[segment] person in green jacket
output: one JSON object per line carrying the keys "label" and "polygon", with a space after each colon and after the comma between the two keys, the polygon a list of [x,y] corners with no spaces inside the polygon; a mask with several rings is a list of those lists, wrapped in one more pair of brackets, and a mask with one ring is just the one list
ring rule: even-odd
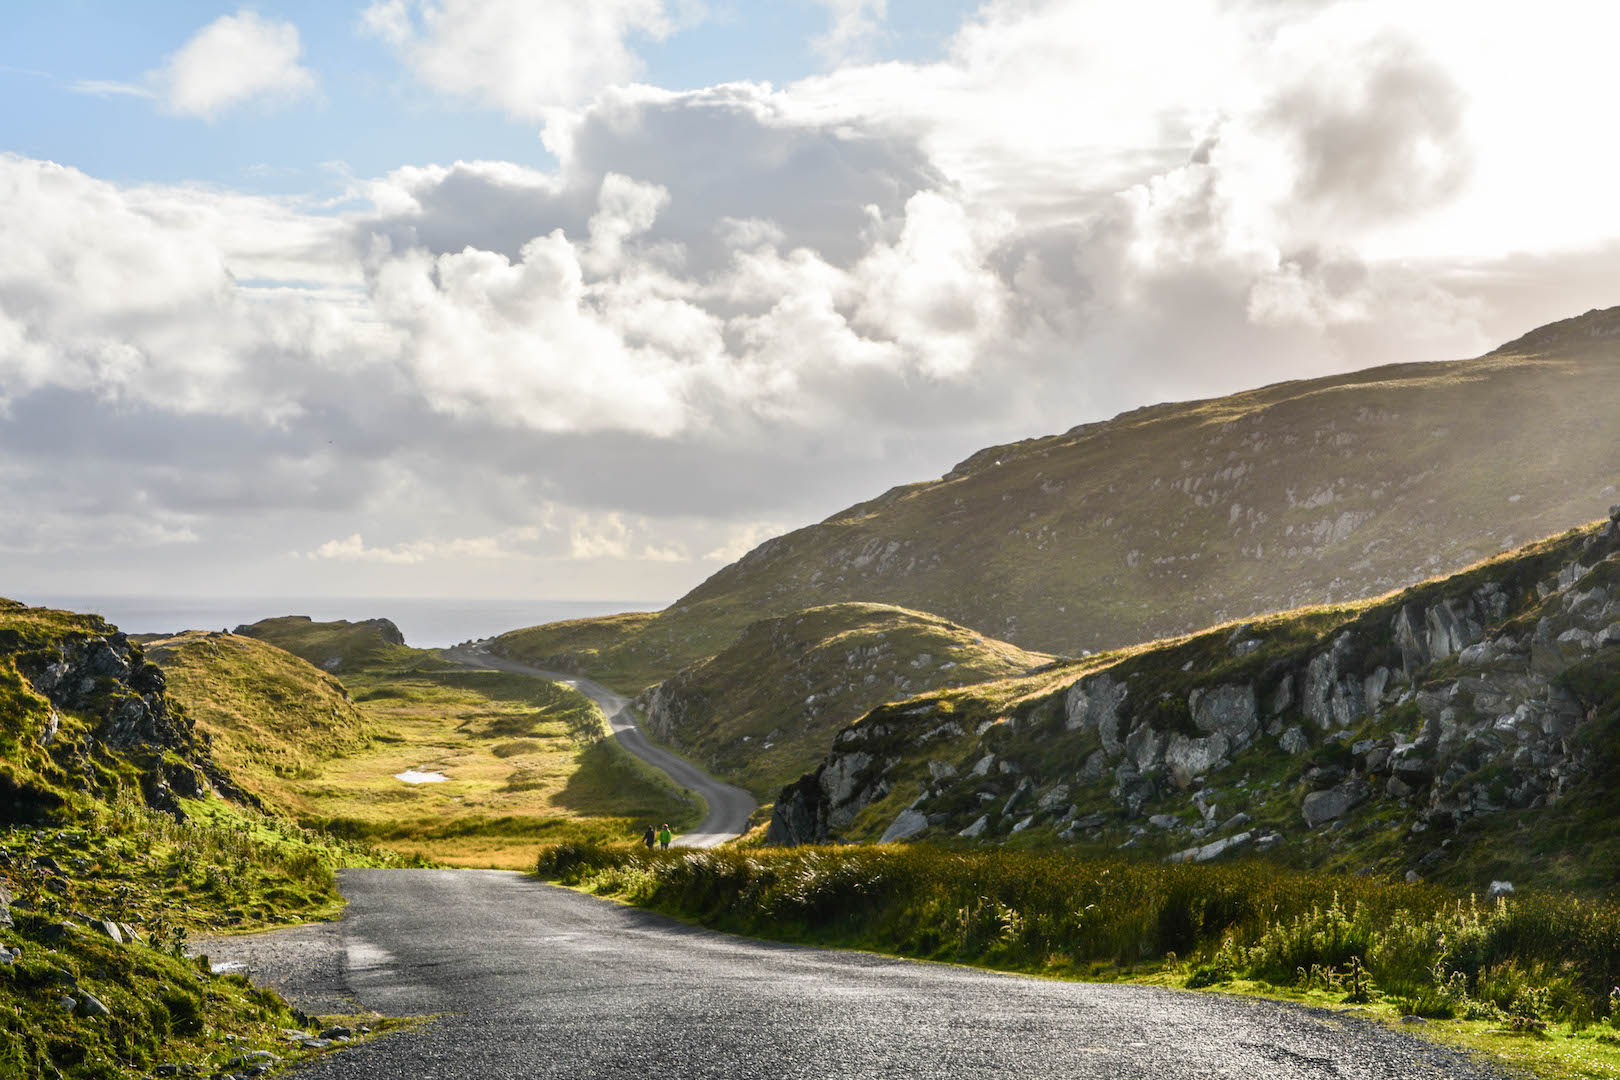
{"label": "person in green jacket", "polygon": [[658,839],[661,850],[667,850],[672,840],[672,833],[669,825],[665,822],[658,834]]}

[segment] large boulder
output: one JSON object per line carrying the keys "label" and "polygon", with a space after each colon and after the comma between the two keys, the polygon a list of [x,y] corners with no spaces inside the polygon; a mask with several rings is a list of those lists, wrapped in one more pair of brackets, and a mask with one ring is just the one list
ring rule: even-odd
{"label": "large boulder", "polygon": [[1229,684],[1193,691],[1189,698],[1189,705],[1195,725],[1203,732],[1224,734],[1233,748],[1240,749],[1250,744],[1259,731],[1259,712],[1256,692],[1253,684]]}
{"label": "large boulder", "polygon": [[1128,695],[1128,685],[1114,679],[1111,673],[1105,672],[1095,677],[1081,680],[1072,686],[1066,698],[1067,730],[1096,729],[1103,746],[1111,757],[1117,757],[1123,749],[1119,732],[1120,724],[1120,710]]}
{"label": "large boulder", "polygon": [[884,844],[910,838],[926,829],[929,823],[926,815],[910,808],[902,811],[880,837],[879,843]]}
{"label": "large boulder", "polygon": [[1370,797],[1370,789],[1364,781],[1354,778],[1327,790],[1314,792],[1305,797],[1302,808],[1303,816],[1308,827],[1313,828],[1341,818]]}

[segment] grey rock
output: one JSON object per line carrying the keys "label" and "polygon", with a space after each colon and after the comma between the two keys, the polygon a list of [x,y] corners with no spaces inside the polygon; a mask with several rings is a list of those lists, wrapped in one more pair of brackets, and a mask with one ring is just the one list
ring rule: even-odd
{"label": "grey rock", "polygon": [[1175,831],[1182,826],[1181,820],[1173,815],[1165,814],[1156,814],[1148,818],[1149,825],[1168,831]]}
{"label": "grey rock", "polygon": [[958,833],[959,837],[974,839],[982,836],[988,827],[989,821],[988,815],[983,815]]}
{"label": "grey rock", "polygon": [[1259,730],[1259,713],[1255,690],[1252,684],[1227,684],[1207,690],[1196,690],[1189,696],[1189,706],[1196,726],[1203,732],[1224,734],[1233,749],[1241,749],[1251,743]]}
{"label": "grey rock", "polygon": [[1351,780],[1325,791],[1312,792],[1305,797],[1302,807],[1302,813],[1307,826],[1313,829],[1328,822],[1340,819],[1371,796],[1367,783],[1357,780]]}
{"label": "grey rock", "polygon": [[1511,881],[1496,880],[1491,882],[1486,897],[1491,900],[1496,900],[1513,894],[1515,890]]}
{"label": "grey rock", "polygon": [[1144,773],[1154,770],[1163,759],[1165,739],[1148,724],[1144,722],[1139,724],[1125,739],[1124,748],[1125,756],[1136,765],[1138,771]]}
{"label": "grey rock", "polygon": [[308,1049],[327,1049],[333,1045],[333,1041],[328,1039],[318,1038],[308,1038],[301,1040],[299,1045],[303,1048]]}
{"label": "grey rock", "polygon": [[1014,825],[1010,832],[1013,834],[1020,833],[1032,825],[1036,816],[1032,814],[1027,816]]}
{"label": "grey rock", "polygon": [[908,809],[902,811],[880,837],[879,843],[884,844],[910,838],[925,830],[930,824],[927,816],[915,810]]}
{"label": "grey rock", "polygon": [[74,998],[68,995],[62,995],[56,1002],[57,1008],[61,1011],[67,1013],[71,1013],[78,1007],[78,1001]]}
{"label": "grey rock", "polygon": [[1274,715],[1280,716],[1288,710],[1294,703],[1294,675],[1288,674],[1278,685],[1273,693],[1269,711]]}
{"label": "grey rock", "polygon": [[1168,857],[1166,861],[1173,863],[1200,863],[1209,861],[1227,853],[1248,846],[1255,838],[1253,832],[1244,832],[1232,836],[1220,839],[1204,845],[1177,852]]}
{"label": "grey rock", "polygon": [[1616,622],[1609,625],[1596,635],[1595,644],[1599,647],[1609,647],[1620,643],[1620,622]]}
{"label": "grey rock", "polygon": [[87,921],[90,927],[98,931],[116,943],[123,944],[124,938],[118,925],[113,921],[92,919]]}
{"label": "grey rock", "polygon": [[956,767],[947,762],[937,761],[929,761],[928,767],[931,780],[936,782],[954,778],[959,774]]}
{"label": "grey rock", "polygon": [[1094,813],[1077,817],[1072,823],[1072,828],[1084,830],[1098,829],[1107,824],[1108,816],[1102,813]]}
{"label": "grey rock", "polygon": [[992,753],[987,753],[976,763],[970,771],[970,775],[977,777],[986,777],[995,765],[996,761],[996,755]]}
{"label": "grey rock", "polygon": [[1286,730],[1279,738],[1279,747],[1290,755],[1297,756],[1309,749],[1309,741],[1302,728],[1297,725]]}
{"label": "grey rock", "polygon": [[1078,775],[1079,782],[1083,784],[1095,783],[1100,780],[1106,775],[1108,767],[1108,760],[1106,752],[1102,750],[1097,750],[1089,754]]}
{"label": "grey rock", "polygon": [[1178,786],[1184,789],[1196,778],[1228,765],[1227,754],[1232,745],[1225,733],[1217,732],[1201,738],[1190,738],[1179,733],[1172,736],[1164,753],[1165,767]]}
{"label": "grey rock", "polygon": [[1069,802],[1071,794],[1071,787],[1067,784],[1058,784],[1042,795],[1037,803],[1037,810],[1043,813],[1053,813]]}
{"label": "grey rock", "polygon": [[80,1004],[79,1009],[84,1015],[100,1017],[110,1016],[111,1012],[105,1004],[92,994],[85,992],[83,1000]]}
{"label": "grey rock", "polygon": [[1419,883],[1422,879],[1421,875],[1415,870],[1408,870],[1405,875],[1405,882],[1408,884],[1414,884]]}
{"label": "grey rock", "polygon": [[1228,833],[1247,827],[1251,822],[1250,816],[1244,812],[1239,812],[1220,825],[1220,832]]}
{"label": "grey rock", "polygon": [[1575,649],[1581,651],[1590,651],[1595,647],[1596,639],[1591,632],[1578,628],[1572,628],[1559,635],[1556,640],[1559,645],[1567,649]]}
{"label": "grey rock", "polygon": [[1002,810],[1003,817],[1010,814],[1034,791],[1034,782],[1028,777],[1024,777],[1019,783],[1005,804]]}
{"label": "grey rock", "polygon": [[1093,678],[1082,679],[1071,687],[1066,698],[1066,726],[1068,730],[1096,729],[1103,747],[1111,757],[1117,757],[1123,749],[1119,733],[1119,712],[1128,695],[1128,686],[1106,672]]}

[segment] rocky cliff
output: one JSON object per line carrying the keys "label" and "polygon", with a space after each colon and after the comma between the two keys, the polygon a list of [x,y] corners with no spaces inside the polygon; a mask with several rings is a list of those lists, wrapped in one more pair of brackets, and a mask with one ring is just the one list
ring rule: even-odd
{"label": "rocky cliff", "polygon": [[212,789],[238,800],[249,799],[214,762],[206,742],[183,712],[169,700],[163,671],[146,660],[142,647],[97,617],[34,608],[0,599],[0,680],[9,692],[0,703],[0,737],[7,745],[7,760],[0,775],[5,797],[0,803],[0,819],[14,822],[36,820],[64,806],[76,796],[110,801],[123,786],[135,787],[148,805],[181,817],[177,796],[196,798]]}
{"label": "rocky cliff", "polygon": [[1235,850],[1270,850],[1303,863],[1366,858],[1389,869],[1458,873],[1500,854],[1468,850],[1499,827],[1601,820],[1603,836],[1611,829],[1604,780],[1618,752],[1615,725],[1620,722],[1620,518],[1619,506],[1609,520],[1372,603],[1295,612],[1099,658],[1011,690],[882,707],[840,733],[821,767],[781,792],[768,835],[772,843],[917,837],[1135,847],[1173,857],[1204,860]]}

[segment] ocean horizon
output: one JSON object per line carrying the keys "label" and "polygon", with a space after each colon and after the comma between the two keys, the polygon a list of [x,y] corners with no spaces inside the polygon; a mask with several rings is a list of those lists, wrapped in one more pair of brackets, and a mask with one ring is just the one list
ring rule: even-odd
{"label": "ocean horizon", "polygon": [[408,645],[425,648],[440,648],[544,623],[628,612],[662,610],[668,603],[659,601],[529,600],[445,598],[357,597],[191,597],[80,595],[24,592],[10,595],[21,603],[100,615],[127,634],[167,634],[190,630],[230,629],[271,617],[303,614],[317,621],[387,618],[399,627]]}

